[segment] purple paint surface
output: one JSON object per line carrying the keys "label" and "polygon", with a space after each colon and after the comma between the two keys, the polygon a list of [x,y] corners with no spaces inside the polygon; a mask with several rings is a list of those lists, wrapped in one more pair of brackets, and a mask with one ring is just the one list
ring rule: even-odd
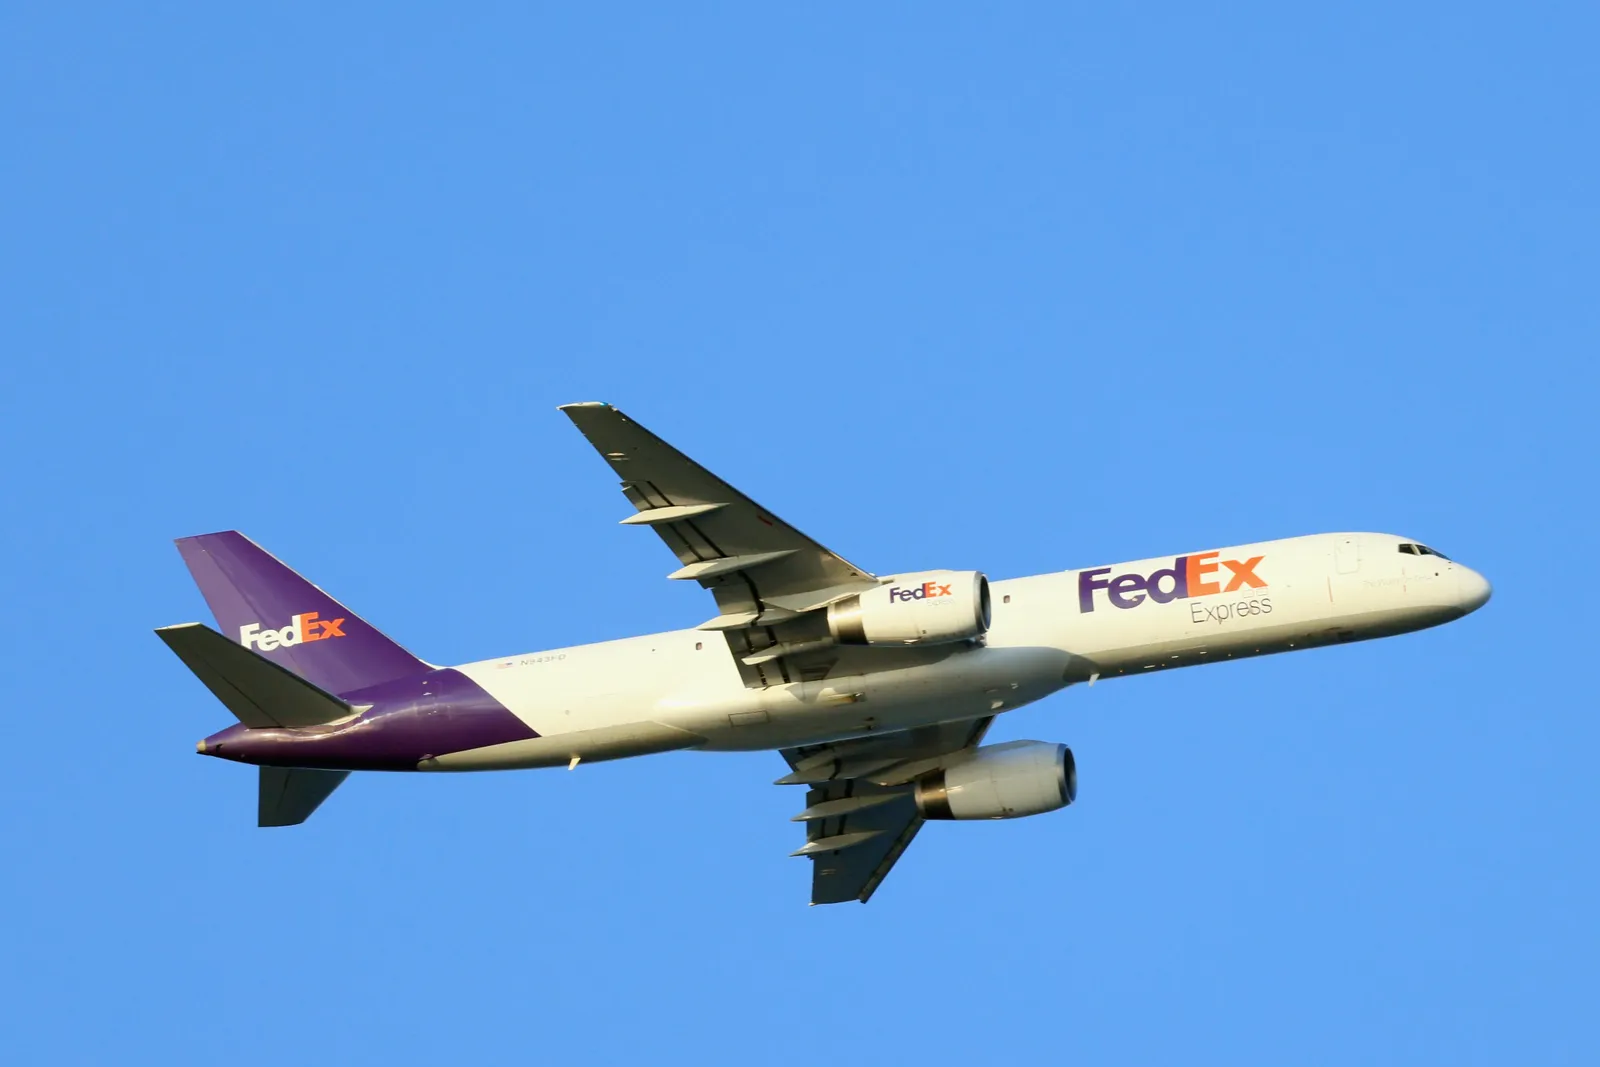
{"label": "purple paint surface", "polygon": [[176,544],[224,634],[327,691],[341,696],[382,682],[425,673],[431,668],[237,531],[228,531],[178,539]]}
{"label": "purple paint surface", "polygon": [[373,706],[351,721],[321,727],[249,729],[239,724],[207,737],[203,753],[244,763],[305,768],[361,770],[415,770],[417,763],[427,757],[540,736],[460,671],[447,668],[386,682],[344,695],[352,704]]}

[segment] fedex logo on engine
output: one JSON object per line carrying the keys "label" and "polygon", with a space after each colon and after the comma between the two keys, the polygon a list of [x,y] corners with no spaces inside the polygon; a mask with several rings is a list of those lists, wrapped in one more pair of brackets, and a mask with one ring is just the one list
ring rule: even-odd
{"label": "fedex logo on engine", "polygon": [[891,603],[907,602],[951,595],[951,585],[935,583],[930,581],[916,587],[905,587],[893,586],[888,591]]}
{"label": "fedex logo on engine", "polygon": [[239,641],[244,647],[266,652],[282,647],[291,647],[304,643],[346,636],[342,629],[345,619],[320,620],[318,611],[293,615],[290,624],[278,629],[262,629],[260,622],[240,627]]}
{"label": "fedex logo on engine", "polygon": [[1164,604],[1173,600],[1266,587],[1267,583],[1254,572],[1265,556],[1256,556],[1244,561],[1218,559],[1220,552],[1213,551],[1190,556],[1176,557],[1172,567],[1157,570],[1150,574],[1127,573],[1107,578],[1112,568],[1108,567],[1080,572],[1079,581],[1080,614],[1095,611],[1095,592],[1104,589],[1111,604],[1120,609],[1134,608],[1148,599]]}

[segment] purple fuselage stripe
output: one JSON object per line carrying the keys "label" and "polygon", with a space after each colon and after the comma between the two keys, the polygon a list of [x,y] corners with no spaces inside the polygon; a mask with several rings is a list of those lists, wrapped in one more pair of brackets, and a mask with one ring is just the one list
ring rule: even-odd
{"label": "purple fuselage stripe", "polygon": [[212,735],[205,740],[205,754],[251,764],[335,770],[412,770],[427,757],[540,736],[461,672],[446,668],[339,694],[353,706],[372,706],[351,721],[332,725],[297,728],[249,729],[239,724]]}

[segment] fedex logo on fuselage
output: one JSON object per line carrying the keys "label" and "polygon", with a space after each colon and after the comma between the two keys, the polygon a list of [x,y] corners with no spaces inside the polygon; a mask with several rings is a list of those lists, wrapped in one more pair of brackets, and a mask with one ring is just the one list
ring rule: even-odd
{"label": "fedex logo on fuselage", "polygon": [[916,587],[907,587],[891,586],[888,592],[891,603],[907,602],[935,597],[952,595],[951,590],[951,585],[932,582],[926,582]]}
{"label": "fedex logo on fuselage", "polygon": [[1130,572],[1107,578],[1112,569],[1108,567],[1080,572],[1079,581],[1080,614],[1095,610],[1095,591],[1104,589],[1111,604],[1119,609],[1134,608],[1147,599],[1163,604],[1175,600],[1266,587],[1267,583],[1254,572],[1265,556],[1256,556],[1246,560],[1219,560],[1220,551],[1214,551],[1190,556],[1176,557],[1172,567],[1159,569],[1148,575]]}
{"label": "fedex logo on fuselage", "polygon": [[281,647],[290,647],[309,642],[346,636],[341,628],[346,620],[342,618],[327,620],[320,619],[318,611],[293,615],[290,624],[278,629],[263,629],[259,622],[240,627],[239,641],[244,647],[266,652]]}

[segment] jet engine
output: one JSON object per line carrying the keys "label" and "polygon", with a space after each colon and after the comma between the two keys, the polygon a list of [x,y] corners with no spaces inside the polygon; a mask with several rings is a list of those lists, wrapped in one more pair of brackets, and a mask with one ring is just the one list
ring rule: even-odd
{"label": "jet engine", "polygon": [[942,820],[997,819],[1020,817],[1056,810],[1072,803],[1077,791],[1076,768],[1072,751],[1064,744],[1023,740],[978,748],[970,758],[918,779],[915,789],[915,803],[923,818]]}
{"label": "jet engine", "polygon": [[830,633],[840,644],[867,645],[926,645],[955,642],[979,637],[989,629],[991,614],[990,592],[987,579],[981,572],[936,570],[894,576],[884,587],[853,595],[830,605],[827,618]]}

